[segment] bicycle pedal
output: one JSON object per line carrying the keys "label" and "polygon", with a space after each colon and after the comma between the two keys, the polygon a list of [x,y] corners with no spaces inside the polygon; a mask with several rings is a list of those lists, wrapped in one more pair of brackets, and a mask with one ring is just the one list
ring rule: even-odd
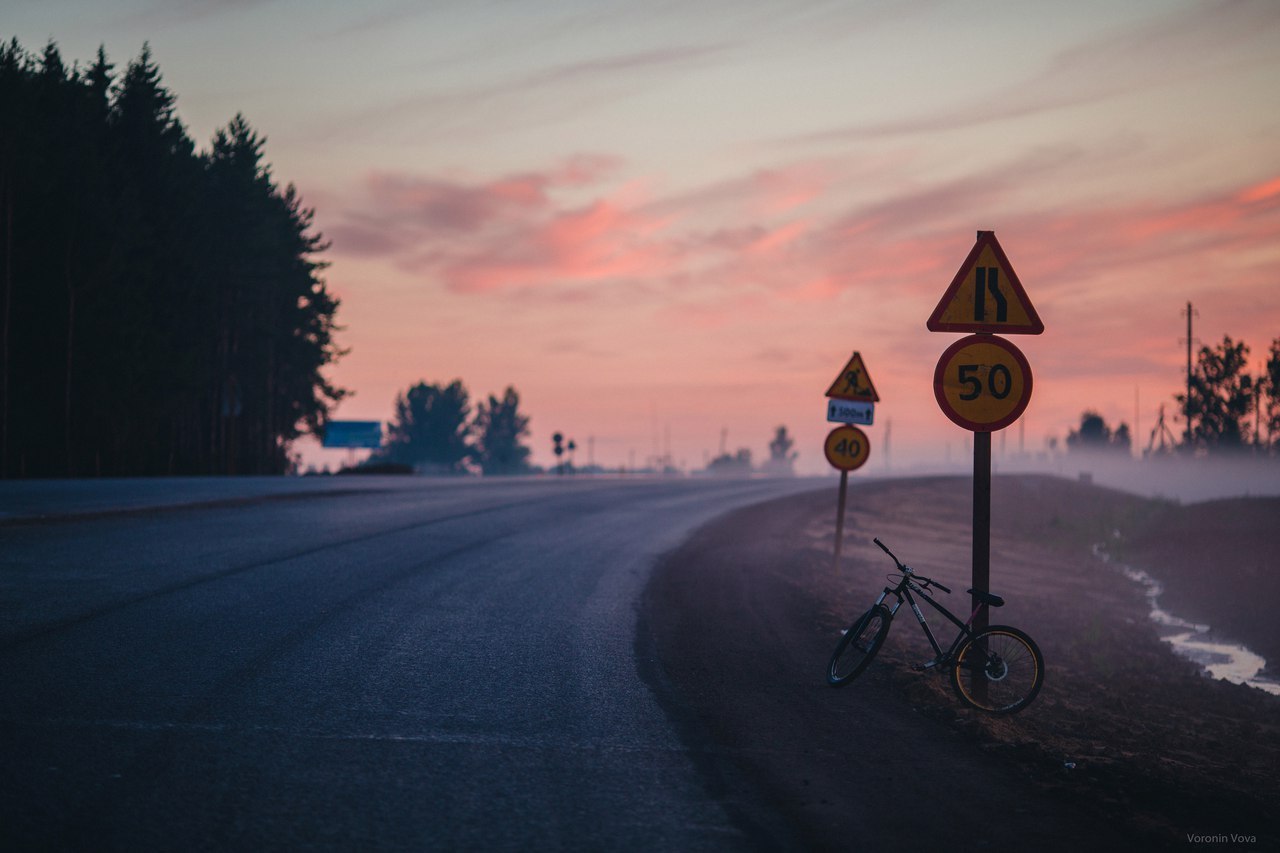
{"label": "bicycle pedal", "polygon": [[923,672],[938,665],[938,661],[935,659],[921,664],[917,664],[912,667],[913,670],[917,672]]}

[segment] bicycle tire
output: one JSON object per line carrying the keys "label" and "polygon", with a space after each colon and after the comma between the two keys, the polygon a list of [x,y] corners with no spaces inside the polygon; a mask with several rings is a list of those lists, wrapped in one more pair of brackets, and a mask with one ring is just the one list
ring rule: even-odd
{"label": "bicycle tire", "polygon": [[863,672],[878,652],[887,634],[892,617],[889,611],[881,605],[875,605],[856,620],[837,643],[827,669],[827,679],[830,686],[837,687],[846,685]]}
{"label": "bicycle tire", "polygon": [[[1006,715],[1020,712],[1033,701],[1042,687],[1044,676],[1044,659],[1036,643],[1025,632],[1009,626],[995,625],[976,633],[962,644],[957,651],[951,673],[952,687],[962,701],[974,708],[995,715]],[[971,677],[980,672],[984,677],[981,687],[975,687]],[[986,662],[979,664],[977,659],[985,646],[987,653]]]}

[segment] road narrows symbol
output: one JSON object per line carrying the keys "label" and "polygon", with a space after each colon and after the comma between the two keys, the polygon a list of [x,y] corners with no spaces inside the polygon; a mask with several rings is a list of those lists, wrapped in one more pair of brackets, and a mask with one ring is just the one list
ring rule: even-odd
{"label": "road narrows symbol", "polygon": [[1000,334],[1041,334],[1044,328],[1021,283],[995,237],[994,232],[984,231],[979,233],[974,246],[927,321],[927,329],[937,332],[988,332]]}

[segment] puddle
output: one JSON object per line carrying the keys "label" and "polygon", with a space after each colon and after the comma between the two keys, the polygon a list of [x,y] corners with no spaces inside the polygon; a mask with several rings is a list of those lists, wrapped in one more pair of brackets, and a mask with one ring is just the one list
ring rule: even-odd
{"label": "puddle", "polygon": [[[1146,572],[1118,563],[1114,563],[1124,576],[1142,586],[1150,606],[1149,617],[1157,625],[1161,638],[1172,646],[1175,653],[1200,665],[1211,677],[1256,687],[1274,695],[1280,695],[1280,682],[1259,676],[1266,665],[1265,659],[1242,645],[1214,638],[1211,634],[1211,626],[1189,622],[1159,607],[1159,598],[1163,591],[1163,585]],[[1094,555],[1110,565],[1112,559],[1102,544],[1096,544],[1093,549]]]}

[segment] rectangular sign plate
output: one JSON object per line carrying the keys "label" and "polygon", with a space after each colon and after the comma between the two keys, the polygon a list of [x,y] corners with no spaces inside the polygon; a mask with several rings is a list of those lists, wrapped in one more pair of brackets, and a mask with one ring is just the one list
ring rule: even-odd
{"label": "rectangular sign plate", "polygon": [[382,424],[378,421],[331,421],[327,423],[322,446],[326,448],[380,448],[382,440]]}
{"label": "rectangular sign plate", "polygon": [[873,423],[874,403],[851,401],[836,399],[829,399],[827,410],[827,421],[836,423],[870,425]]}

